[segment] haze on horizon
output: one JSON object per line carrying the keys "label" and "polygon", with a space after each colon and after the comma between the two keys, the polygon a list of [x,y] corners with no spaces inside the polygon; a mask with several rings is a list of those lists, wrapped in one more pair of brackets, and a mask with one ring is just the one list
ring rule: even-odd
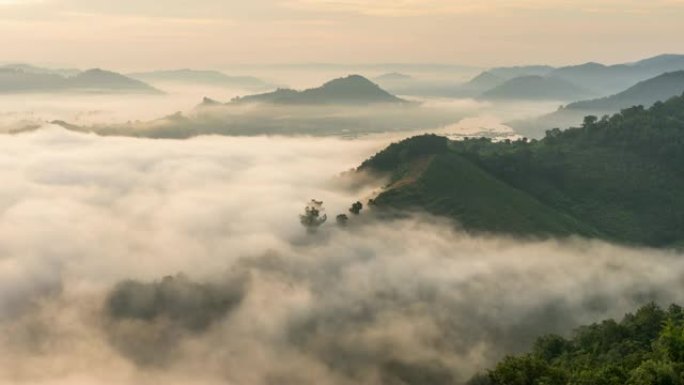
{"label": "haze on horizon", "polygon": [[655,0],[647,2],[632,0],[591,1],[587,0],[485,0],[476,2],[456,0],[253,0],[248,2],[232,0],[169,0],[162,2],[154,0],[0,0],[0,34],[3,38],[3,62],[23,62],[84,67],[106,67],[127,70],[183,67],[224,68],[237,64],[259,63],[264,64],[306,62],[360,63],[425,62],[486,66],[543,63],[559,65],[595,61],[607,63],[625,62],[663,53],[680,53],[684,0]]}

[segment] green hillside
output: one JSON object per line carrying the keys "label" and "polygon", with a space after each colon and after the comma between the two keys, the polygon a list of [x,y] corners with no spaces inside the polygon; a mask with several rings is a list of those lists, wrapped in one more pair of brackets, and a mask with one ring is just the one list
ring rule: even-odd
{"label": "green hillside", "polygon": [[555,335],[548,335],[537,339],[531,353],[507,357],[488,373],[472,379],[470,384],[513,385],[571,384],[585,385],[679,385],[683,383],[684,373],[684,312],[680,306],[673,305],[666,311],[652,304],[643,307],[633,314],[626,315],[622,321],[606,320],[601,323],[581,327],[568,339]]}
{"label": "green hillside", "polygon": [[436,136],[420,136],[392,145],[364,163],[359,170],[390,174],[390,182],[374,201],[378,209],[417,209],[456,219],[468,230],[534,236],[562,236],[574,234],[624,243],[663,247],[681,245],[684,240],[684,107],[684,97],[677,97],[648,109],[633,107],[611,117],[600,119],[589,117],[580,128],[550,131],[541,141],[493,142],[487,139],[452,141]]}

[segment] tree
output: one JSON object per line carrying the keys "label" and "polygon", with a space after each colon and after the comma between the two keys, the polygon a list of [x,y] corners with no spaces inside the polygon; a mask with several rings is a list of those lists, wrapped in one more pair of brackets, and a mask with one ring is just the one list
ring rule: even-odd
{"label": "tree", "polygon": [[349,217],[345,214],[341,214],[336,217],[336,221],[338,225],[342,227],[347,226],[349,219]]}
{"label": "tree", "polygon": [[594,126],[598,120],[598,118],[597,116],[589,115],[590,116],[585,116],[583,122],[583,128],[590,128]]}
{"label": "tree", "polygon": [[324,213],[323,202],[312,199],[310,203],[305,207],[305,213],[300,216],[300,221],[302,225],[306,228],[309,233],[313,233],[317,231],[317,229],[327,221],[327,215]]}
{"label": "tree", "polygon": [[632,373],[627,383],[629,385],[676,385],[680,384],[679,377],[670,362],[664,362],[649,360],[644,362],[636,369]]}
{"label": "tree", "polygon": [[349,210],[349,212],[355,215],[359,215],[363,208],[363,204],[360,202],[358,201],[354,203]]}

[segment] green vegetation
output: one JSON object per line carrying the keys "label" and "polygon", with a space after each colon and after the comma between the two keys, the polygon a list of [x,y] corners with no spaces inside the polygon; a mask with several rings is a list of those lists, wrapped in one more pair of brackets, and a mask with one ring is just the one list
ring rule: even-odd
{"label": "green vegetation", "polygon": [[420,136],[392,145],[364,163],[359,170],[390,174],[390,182],[373,203],[376,208],[419,209],[456,219],[468,230],[531,236],[561,236],[576,235],[601,238],[622,243],[661,247],[680,246],[684,239],[684,96],[657,103],[651,108],[633,107],[611,117],[587,117],[581,127],[565,130],[552,129],[540,142],[527,140],[496,142],[484,138],[455,141],[436,136]]}
{"label": "green vegetation", "polygon": [[507,357],[486,375],[476,376],[477,384],[510,385],[574,384],[581,385],[676,385],[684,383],[684,312],[680,306],[672,305],[666,311],[653,304],[648,304],[633,314],[626,315],[622,321],[607,320],[600,323],[581,327],[568,339],[555,335],[548,335],[538,339],[530,353]]}

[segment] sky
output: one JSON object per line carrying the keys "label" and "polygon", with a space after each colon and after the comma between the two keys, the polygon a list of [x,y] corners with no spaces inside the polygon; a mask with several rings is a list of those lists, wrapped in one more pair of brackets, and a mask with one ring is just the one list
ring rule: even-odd
{"label": "sky", "polygon": [[184,67],[225,68],[232,65],[318,62],[339,63],[443,63],[485,66],[543,63],[560,65],[594,61],[609,63],[625,62],[663,53],[684,53],[681,37],[684,32],[684,0],[371,0],[30,0],[0,0],[0,44],[3,54],[1,60],[90,67],[98,66],[131,70]]}

